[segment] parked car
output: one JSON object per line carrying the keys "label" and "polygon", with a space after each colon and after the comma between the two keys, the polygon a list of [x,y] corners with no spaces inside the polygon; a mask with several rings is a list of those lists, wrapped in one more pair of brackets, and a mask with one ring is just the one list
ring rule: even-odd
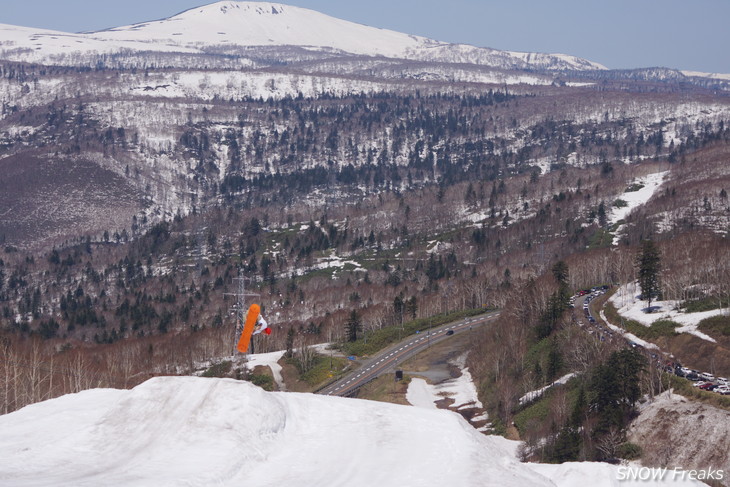
{"label": "parked car", "polygon": [[724,395],[730,395],[730,387],[728,386],[719,386],[714,389],[714,392]]}
{"label": "parked car", "polygon": [[709,373],[703,372],[699,374],[702,379],[709,381],[714,381],[715,379],[714,375],[713,375]]}

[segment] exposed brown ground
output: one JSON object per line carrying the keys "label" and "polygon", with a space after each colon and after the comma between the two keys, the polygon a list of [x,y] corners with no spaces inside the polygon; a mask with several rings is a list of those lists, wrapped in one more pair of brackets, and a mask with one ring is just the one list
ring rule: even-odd
{"label": "exposed brown ground", "polygon": [[282,367],[281,373],[283,380],[286,385],[287,391],[294,392],[312,392],[312,387],[307,382],[300,379],[300,375],[297,367],[288,363],[283,357],[279,362]]}
{"label": "exposed brown ground", "polygon": [[643,452],[642,465],[654,467],[680,467],[685,470],[706,470],[710,468],[723,470],[726,475],[722,485],[730,485],[730,412],[694,401],[689,401],[676,394],[669,396],[665,393],[654,402],[643,406],[639,417],[632,423],[629,433],[629,440],[640,445]]}

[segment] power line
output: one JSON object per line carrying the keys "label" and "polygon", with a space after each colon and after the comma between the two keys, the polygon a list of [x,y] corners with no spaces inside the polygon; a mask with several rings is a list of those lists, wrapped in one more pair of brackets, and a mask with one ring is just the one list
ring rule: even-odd
{"label": "power line", "polygon": [[[245,287],[245,279],[242,275],[242,269],[239,269],[238,276],[237,278],[233,278],[233,280],[238,282],[238,288],[236,293],[224,293],[224,295],[233,296],[237,297],[237,303],[229,309],[236,314],[236,321],[234,326],[232,343],[236,344],[236,339],[242,332],[245,319],[245,314],[247,309],[245,305],[245,298],[248,297],[260,296],[260,294],[252,293],[247,293]],[[235,347],[233,353],[236,353]]]}

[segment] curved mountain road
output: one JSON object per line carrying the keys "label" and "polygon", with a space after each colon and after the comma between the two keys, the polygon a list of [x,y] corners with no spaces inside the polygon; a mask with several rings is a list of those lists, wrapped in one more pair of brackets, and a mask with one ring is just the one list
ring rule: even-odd
{"label": "curved mountain road", "polygon": [[360,368],[352,371],[336,381],[316,392],[323,395],[348,396],[367,383],[385,373],[393,370],[399,364],[434,344],[446,339],[453,335],[465,332],[495,320],[499,315],[498,310],[484,314],[449,323],[408,337],[400,342],[387,348],[364,362]]}

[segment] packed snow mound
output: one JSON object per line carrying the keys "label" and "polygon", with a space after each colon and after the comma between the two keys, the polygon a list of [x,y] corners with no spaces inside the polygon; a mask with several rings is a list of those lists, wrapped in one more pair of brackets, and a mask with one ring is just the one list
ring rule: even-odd
{"label": "packed snow mound", "polygon": [[523,467],[509,455],[509,447],[479,435],[456,414],[358,400],[289,393],[268,393],[248,383],[223,379],[183,378],[155,378],[131,390],[91,390],[26,407],[0,419],[0,456],[4,459],[0,468],[0,479],[7,485],[156,485],[244,485],[255,486],[308,485],[392,486],[413,485],[482,485],[491,480],[503,485],[545,484],[544,480]]}
{"label": "packed snow mound", "polygon": [[200,486],[372,486],[534,486],[564,484],[592,476],[596,485],[615,485],[613,466],[577,463],[561,470],[542,465],[539,472],[515,459],[516,442],[480,434],[455,413],[337,397],[265,391],[249,383],[227,379],[166,377],[152,379],[131,390],[95,389],[35,404],[0,418],[0,484],[16,486]]}

